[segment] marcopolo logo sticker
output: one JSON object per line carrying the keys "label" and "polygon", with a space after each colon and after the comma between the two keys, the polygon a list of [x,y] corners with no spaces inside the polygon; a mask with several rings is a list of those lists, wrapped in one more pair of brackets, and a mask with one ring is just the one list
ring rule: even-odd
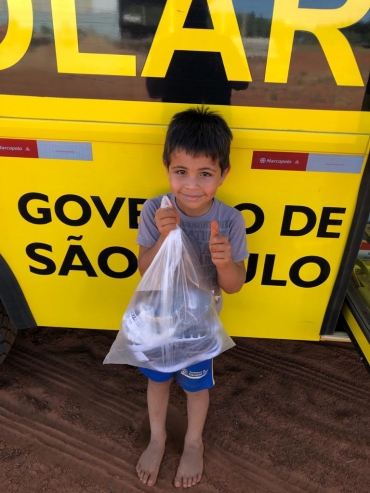
{"label": "marcopolo logo sticker", "polygon": [[37,145],[36,141],[32,140],[5,139],[4,139],[0,139],[0,156],[7,157],[19,157],[34,158],[38,158],[38,154]]}
{"label": "marcopolo logo sticker", "polygon": [[251,169],[279,170],[300,171],[330,172],[359,174],[361,172],[364,156],[326,154],[306,153],[282,152],[260,151],[256,151],[253,153]]}
{"label": "marcopolo logo sticker", "polygon": [[256,151],[253,153],[252,164],[252,169],[286,170],[301,171],[306,171],[306,169],[308,158],[308,153],[273,152],[265,151]]}
{"label": "marcopolo logo sticker", "polygon": [[0,139],[0,156],[7,157],[37,158],[46,159],[58,159],[69,160],[92,161],[92,145],[88,142],[72,142],[28,140],[14,139]]}

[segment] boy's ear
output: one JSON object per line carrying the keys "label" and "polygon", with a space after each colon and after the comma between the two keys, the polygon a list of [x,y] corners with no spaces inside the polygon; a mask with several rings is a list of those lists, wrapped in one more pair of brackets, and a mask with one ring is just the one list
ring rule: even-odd
{"label": "boy's ear", "polygon": [[222,184],[226,177],[229,173],[231,169],[231,165],[229,165],[223,172],[221,176],[220,186]]}

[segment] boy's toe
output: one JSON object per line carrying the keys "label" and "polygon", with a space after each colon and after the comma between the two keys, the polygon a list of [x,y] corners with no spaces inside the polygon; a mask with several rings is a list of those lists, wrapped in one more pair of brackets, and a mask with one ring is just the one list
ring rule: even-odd
{"label": "boy's toe", "polygon": [[174,485],[177,489],[178,488],[182,486],[182,478],[176,477],[174,481]]}

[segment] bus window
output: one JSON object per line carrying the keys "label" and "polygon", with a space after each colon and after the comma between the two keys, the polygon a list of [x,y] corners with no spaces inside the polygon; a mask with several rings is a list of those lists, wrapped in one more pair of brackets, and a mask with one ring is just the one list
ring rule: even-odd
{"label": "bus window", "polygon": [[370,325],[370,214],[368,220],[364,234],[353,271],[351,282],[356,291],[366,305],[369,316],[369,327]]}
{"label": "bus window", "polygon": [[[344,110],[360,111],[370,62],[370,14],[364,0],[303,0],[299,2],[283,0],[208,2],[204,0],[185,2],[184,22],[172,37],[171,10],[176,2],[161,0],[108,0],[104,2],[77,0],[32,1],[33,13],[22,14],[22,49],[16,44],[19,33],[13,21],[12,33],[7,31],[8,20],[17,19],[16,3],[11,0],[0,0],[0,73],[0,94],[15,95],[139,101],[196,102],[191,91],[186,99],[184,92],[193,86],[201,88],[203,81],[216,80],[208,68],[212,66],[219,84],[207,104],[285,108]],[[195,29],[218,32],[219,51],[213,49],[210,40],[205,47],[198,45],[196,51],[190,42]],[[154,59],[152,66],[157,67],[159,62],[166,68],[159,81],[147,80],[154,74],[145,74],[145,68],[150,58]],[[162,47],[167,45],[167,36],[174,49],[164,63],[163,49],[154,50],[162,37]],[[185,41],[180,47],[176,46],[179,30],[185,35]],[[233,29],[233,44],[227,44],[230,25]],[[228,67],[234,68],[237,74],[227,75]],[[186,68],[197,65],[198,70],[191,73]],[[17,46],[18,54],[11,53],[13,46]],[[166,89],[158,89],[162,82]],[[198,26],[191,20],[197,18]],[[320,30],[325,19],[324,30]]]}

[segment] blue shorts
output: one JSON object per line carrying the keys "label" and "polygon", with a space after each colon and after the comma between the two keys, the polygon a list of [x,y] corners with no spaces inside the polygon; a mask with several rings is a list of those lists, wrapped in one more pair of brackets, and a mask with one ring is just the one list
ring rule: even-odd
{"label": "blue shorts", "polygon": [[155,382],[165,382],[175,377],[180,386],[186,391],[191,392],[195,392],[211,388],[214,386],[213,371],[213,360],[211,359],[190,366],[182,370],[179,370],[175,372],[162,372],[150,369],[139,367],[139,370],[147,377]]}

